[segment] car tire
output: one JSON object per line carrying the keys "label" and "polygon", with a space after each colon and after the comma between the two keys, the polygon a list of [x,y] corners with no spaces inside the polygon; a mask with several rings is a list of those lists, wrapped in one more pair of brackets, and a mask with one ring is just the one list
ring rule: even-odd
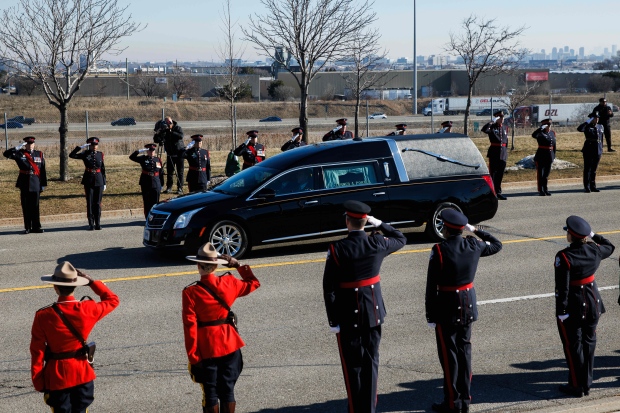
{"label": "car tire", "polygon": [[438,242],[442,241],[445,239],[441,233],[441,231],[443,228],[443,222],[440,217],[441,211],[448,209],[452,209],[457,211],[462,212],[461,208],[457,205],[453,203],[445,202],[437,205],[433,213],[429,218],[426,225],[425,232],[433,241]]}
{"label": "car tire", "polygon": [[249,239],[243,227],[239,224],[233,221],[228,220],[224,220],[216,223],[212,228],[209,234],[208,240],[220,254],[226,254],[238,259],[251,250]]}

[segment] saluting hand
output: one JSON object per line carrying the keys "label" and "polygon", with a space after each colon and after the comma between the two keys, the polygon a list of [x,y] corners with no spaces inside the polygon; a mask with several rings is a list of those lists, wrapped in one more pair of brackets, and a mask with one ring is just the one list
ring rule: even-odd
{"label": "saluting hand", "polygon": [[91,283],[95,280],[92,277],[85,273],[77,269],[76,268],[77,274],[80,277],[87,278],[85,279],[89,280],[89,284],[87,285],[93,284]]}
{"label": "saluting hand", "polygon": [[226,264],[228,268],[239,268],[241,265],[238,260],[228,255],[224,254],[223,253],[220,257],[223,259],[228,261],[228,264]]}

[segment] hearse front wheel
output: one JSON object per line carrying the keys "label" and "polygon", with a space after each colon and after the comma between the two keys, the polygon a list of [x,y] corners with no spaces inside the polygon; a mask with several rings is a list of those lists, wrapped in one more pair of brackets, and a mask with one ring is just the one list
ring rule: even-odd
{"label": "hearse front wheel", "polygon": [[232,221],[224,220],[216,223],[213,227],[209,235],[209,241],[220,254],[226,254],[238,259],[250,251],[251,248],[248,237],[242,226],[237,223]]}

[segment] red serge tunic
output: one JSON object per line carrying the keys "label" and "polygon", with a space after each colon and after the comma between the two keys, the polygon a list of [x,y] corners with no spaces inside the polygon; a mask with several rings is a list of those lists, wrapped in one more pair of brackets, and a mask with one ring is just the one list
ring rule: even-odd
{"label": "red serge tunic", "polygon": [[[74,336],[51,306],[40,309],[36,314],[32,328],[32,335],[30,347],[31,357],[31,375],[35,390],[40,391],[61,390],[89,382],[96,378],[94,370],[85,357],[56,360],[51,359],[44,363],[44,355],[47,343],[52,353],[61,353],[79,351],[82,347],[82,343]],[[73,326],[86,340],[96,323],[116,308],[119,304],[119,298],[102,281],[94,281],[91,285],[92,291],[101,298],[101,302],[96,302],[92,300],[78,301],[72,296],[58,298],[58,306]]]}
{"label": "red serge tunic", "polygon": [[[220,304],[204,288],[194,284],[183,289],[182,302],[182,314],[184,327],[185,345],[190,364],[195,364],[204,359],[223,356],[232,353],[245,345],[239,334],[231,324],[223,324],[214,326],[198,327],[197,321],[206,322],[226,318],[229,312]],[[217,276],[213,273],[201,277],[200,281],[208,286],[223,300],[231,307],[236,298],[247,295],[261,286],[248,264],[238,268],[242,281],[231,275]]]}

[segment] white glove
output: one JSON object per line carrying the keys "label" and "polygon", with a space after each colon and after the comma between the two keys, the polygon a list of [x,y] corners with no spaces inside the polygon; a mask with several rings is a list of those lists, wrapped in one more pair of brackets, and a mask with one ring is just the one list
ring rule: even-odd
{"label": "white glove", "polygon": [[382,222],[382,221],[372,216],[368,216],[367,218],[367,222],[375,227],[377,227],[381,226]]}
{"label": "white glove", "polygon": [[295,141],[299,136],[299,134],[294,135],[291,139],[291,142]]}
{"label": "white glove", "polygon": [[248,138],[245,142],[246,147],[249,143],[251,139],[252,138]]}
{"label": "white glove", "polygon": [[429,328],[434,328],[432,329],[436,328],[436,323],[427,323],[427,324]]}
{"label": "white glove", "polygon": [[42,186],[41,188],[41,192],[45,190],[46,188],[46,186]]}
{"label": "white glove", "polygon": [[186,150],[192,149],[195,144],[195,141],[192,140],[192,141],[187,145]]}
{"label": "white glove", "polygon": [[91,144],[85,144],[79,147],[82,149],[85,149],[91,146],[89,145]]}
{"label": "white glove", "polygon": [[138,153],[142,153],[148,151],[148,149],[146,148],[141,148],[143,149],[139,149],[138,152]]}
{"label": "white glove", "polygon": [[331,131],[335,133],[336,132],[340,130],[341,128],[342,130],[342,125],[340,125],[336,127]]}
{"label": "white glove", "polygon": [[340,333],[340,327],[338,326],[334,326],[336,327],[330,327],[330,333],[336,333],[334,334]]}
{"label": "white glove", "polygon": [[492,117],[492,123],[495,123],[497,121],[498,117]]}
{"label": "white glove", "polygon": [[438,133],[444,133],[447,128],[448,127],[445,127],[441,129]]}
{"label": "white glove", "polygon": [[565,320],[569,317],[569,314],[565,314],[563,315],[558,315],[558,319],[563,322]]}
{"label": "white glove", "polygon": [[588,118],[587,121],[587,123],[591,123],[594,118]]}
{"label": "white glove", "polygon": [[26,146],[26,142],[22,142],[22,143],[16,146],[15,149],[18,150],[19,150]]}
{"label": "white glove", "polygon": [[472,233],[476,231],[476,230],[475,226],[474,226],[470,224],[466,224],[466,226],[465,226],[468,231],[472,232]]}
{"label": "white glove", "polygon": [[595,234],[592,230],[589,235],[590,238],[592,238]]}
{"label": "white glove", "polygon": [[105,191],[107,189],[107,185],[104,185],[103,187],[103,191]]}
{"label": "white glove", "polygon": [[550,125],[546,124],[541,126],[541,130],[547,129],[546,128]]}

